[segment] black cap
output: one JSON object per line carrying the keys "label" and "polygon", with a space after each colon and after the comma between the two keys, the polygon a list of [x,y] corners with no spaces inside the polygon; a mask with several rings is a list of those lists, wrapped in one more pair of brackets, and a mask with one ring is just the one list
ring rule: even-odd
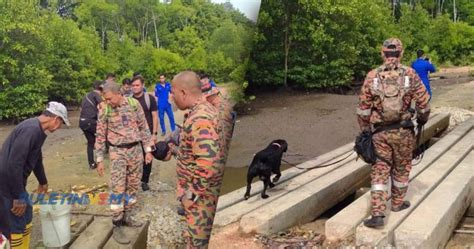
{"label": "black cap", "polygon": [[152,153],[152,155],[156,158],[154,159],[160,160],[164,160],[166,157],[170,148],[169,147],[167,143],[163,141],[160,141],[162,142],[158,142],[155,146],[156,148]]}

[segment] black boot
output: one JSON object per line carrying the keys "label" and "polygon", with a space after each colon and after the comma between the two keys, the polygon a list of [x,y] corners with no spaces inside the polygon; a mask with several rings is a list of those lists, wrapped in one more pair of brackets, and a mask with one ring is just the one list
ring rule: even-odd
{"label": "black boot", "polygon": [[375,228],[384,226],[384,222],[383,220],[384,216],[373,216],[369,219],[364,220],[364,224],[366,227]]}
{"label": "black boot", "polygon": [[411,204],[410,203],[409,201],[405,201],[398,207],[394,207],[392,206],[391,210],[394,212],[398,212],[403,210],[409,208]]}
{"label": "black boot", "polygon": [[143,182],[142,181],[141,187],[142,185],[142,190],[145,191],[151,190],[150,189],[150,188],[148,184],[149,183]]}
{"label": "black boot", "polygon": [[92,170],[93,170],[97,168],[97,164],[95,163],[93,163],[89,165],[89,169]]}

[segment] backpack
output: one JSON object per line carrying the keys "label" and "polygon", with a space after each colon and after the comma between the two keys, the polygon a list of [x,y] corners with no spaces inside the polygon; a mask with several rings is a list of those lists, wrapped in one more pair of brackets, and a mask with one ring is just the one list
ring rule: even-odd
{"label": "backpack", "polygon": [[380,99],[382,107],[382,111],[379,113],[382,119],[385,124],[397,123],[403,121],[402,117],[405,112],[402,110],[404,105],[403,99],[410,89],[410,77],[406,75],[406,68],[402,66],[397,70],[391,70],[385,71],[383,66],[378,68],[376,76],[373,80],[372,87],[372,92]]}

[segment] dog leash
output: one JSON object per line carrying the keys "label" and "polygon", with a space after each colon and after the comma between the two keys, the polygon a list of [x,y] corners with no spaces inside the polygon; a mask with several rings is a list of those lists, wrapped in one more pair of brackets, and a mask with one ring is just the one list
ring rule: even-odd
{"label": "dog leash", "polygon": [[352,151],[346,156],[344,157],[343,158],[331,163],[325,164],[323,164],[307,168],[298,167],[298,166],[289,162],[282,158],[281,160],[286,163],[298,169],[305,170],[310,170],[318,168],[322,168],[332,166],[343,161],[351,156],[356,152]]}
{"label": "dog leash", "polygon": [[418,130],[418,132],[416,140],[416,144],[417,148],[415,150],[415,154],[419,154],[413,159],[418,160],[414,163],[412,163],[412,166],[416,166],[416,165],[420,164],[423,159],[426,148],[425,144],[420,144],[421,138],[424,137],[424,126],[420,126],[422,127]]}

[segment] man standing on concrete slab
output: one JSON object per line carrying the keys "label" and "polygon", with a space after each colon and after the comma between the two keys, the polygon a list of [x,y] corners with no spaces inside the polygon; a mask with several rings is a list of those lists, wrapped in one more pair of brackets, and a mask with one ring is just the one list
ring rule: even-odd
{"label": "man standing on concrete slab", "polygon": [[184,71],[175,76],[172,82],[172,93],[177,107],[181,110],[188,110],[181,132],[177,160],[177,174],[178,178],[177,195],[184,209],[188,226],[186,234],[189,248],[207,248],[211,232],[224,171],[221,151],[223,147],[222,135],[219,131],[218,109],[205,100],[201,90],[201,85],[198,75],[191,71]]}
{"label": "man standing on concrete slab", "polygon": [[151,136],[143,110],[138,101],[133,98],[123,97],[120,92],[120,86],[113,82],[108,82],[103,87],[104,102],[99,110],[97,129],[97,134],[95,147],[96,151],[97,172],[102,177],[105,171],[103,162],[107,143],[109,146],[109,152],[111,164],[111,178],[110,185],[112,192],[113,198],[111,202],[111,209],[113,214],[112,221],[114,226],[113,231],[113,237],[119,244],[127,244],[131,242],[125,235],[122,229],[124,225],[128,226],[139,227],[142,223],[134,219],[137,199],[136,194],[140,185],[144,160],[142,145],[145,151],[145,163],[150,163],[153,158],[152,153],[153,144]]}
{"label": "man standing on concrete slab", "polygon": [[39,183],[36,193],[46,193],[48,189],[48,184],[43,164],[42,147],[47,136],[47,133],[52,133],[59,129],[64,122],[68,127],[69,125],[67,110],[65,106],[57,102],[49,102],[45,111],[38,118],[30,118],[18,124],[6,139],[0,152],[0,232],[10,238],[12,248],[29,248],[33,212],[26,188],[27,180],[32,171],[33,171]]}
{"label": "man standing on concrete slab", "polygon": [[[157,143],[158,116],[157,111],[157,104],[154,96],[143,92],[144,86],[144,78],[141,76],[136,76],[131,80],[131,84],[133,96],[140,104],[144,112],[146,119],[148,127],[152,135],[152,139],[153,145]],[[152,161],[143,165],[143,175],[141,181],[142,190],[147,191],[150,189],[148,185],[151,172],[152,168]]]}
{"label": "man standing on concrete slab", "polygon": [[169,102],[169,95],[171,90],[171,86],[169,82],[166,82],[166,78],[164,74],[160,74],[159,78],[159,82],[155,85],[155,95],[158,100],[158,111],[161,130],[161,136],[165,136],[166,132],[165,121],[164,116],[166,112],[170,122],[170,128],[172,132],[176,130],[174,116],[171,104]]}
{"label": "man standing on concrete slab", "polygon": [[377,156],[376,162],[372,166],[371,179],[371,218],[364,221],[364,225],[368,227],[379,227],[384,225],[383,217],[385,217],[386,203],[388,199],[388,180],[391,176],[392,184],[391,210],[397,212],[409,207],[410,203],[404,200],[407,191],[415,142],[414,133],[414,125],[411,120],[416,112],[410,108],[411,103],[415,101],[418,125],[423,125],[428,121],[429,113],[429,94],[416,73],[413,69],[405,66],[400,63],[403,53],[402,42],[396,38],[391,38],[383,42],[382,55],[385,64],[369,72],[363,84],[359,98],[359,104],[357,109],[358,121],[362,131],[372,131],[372,138]]}

